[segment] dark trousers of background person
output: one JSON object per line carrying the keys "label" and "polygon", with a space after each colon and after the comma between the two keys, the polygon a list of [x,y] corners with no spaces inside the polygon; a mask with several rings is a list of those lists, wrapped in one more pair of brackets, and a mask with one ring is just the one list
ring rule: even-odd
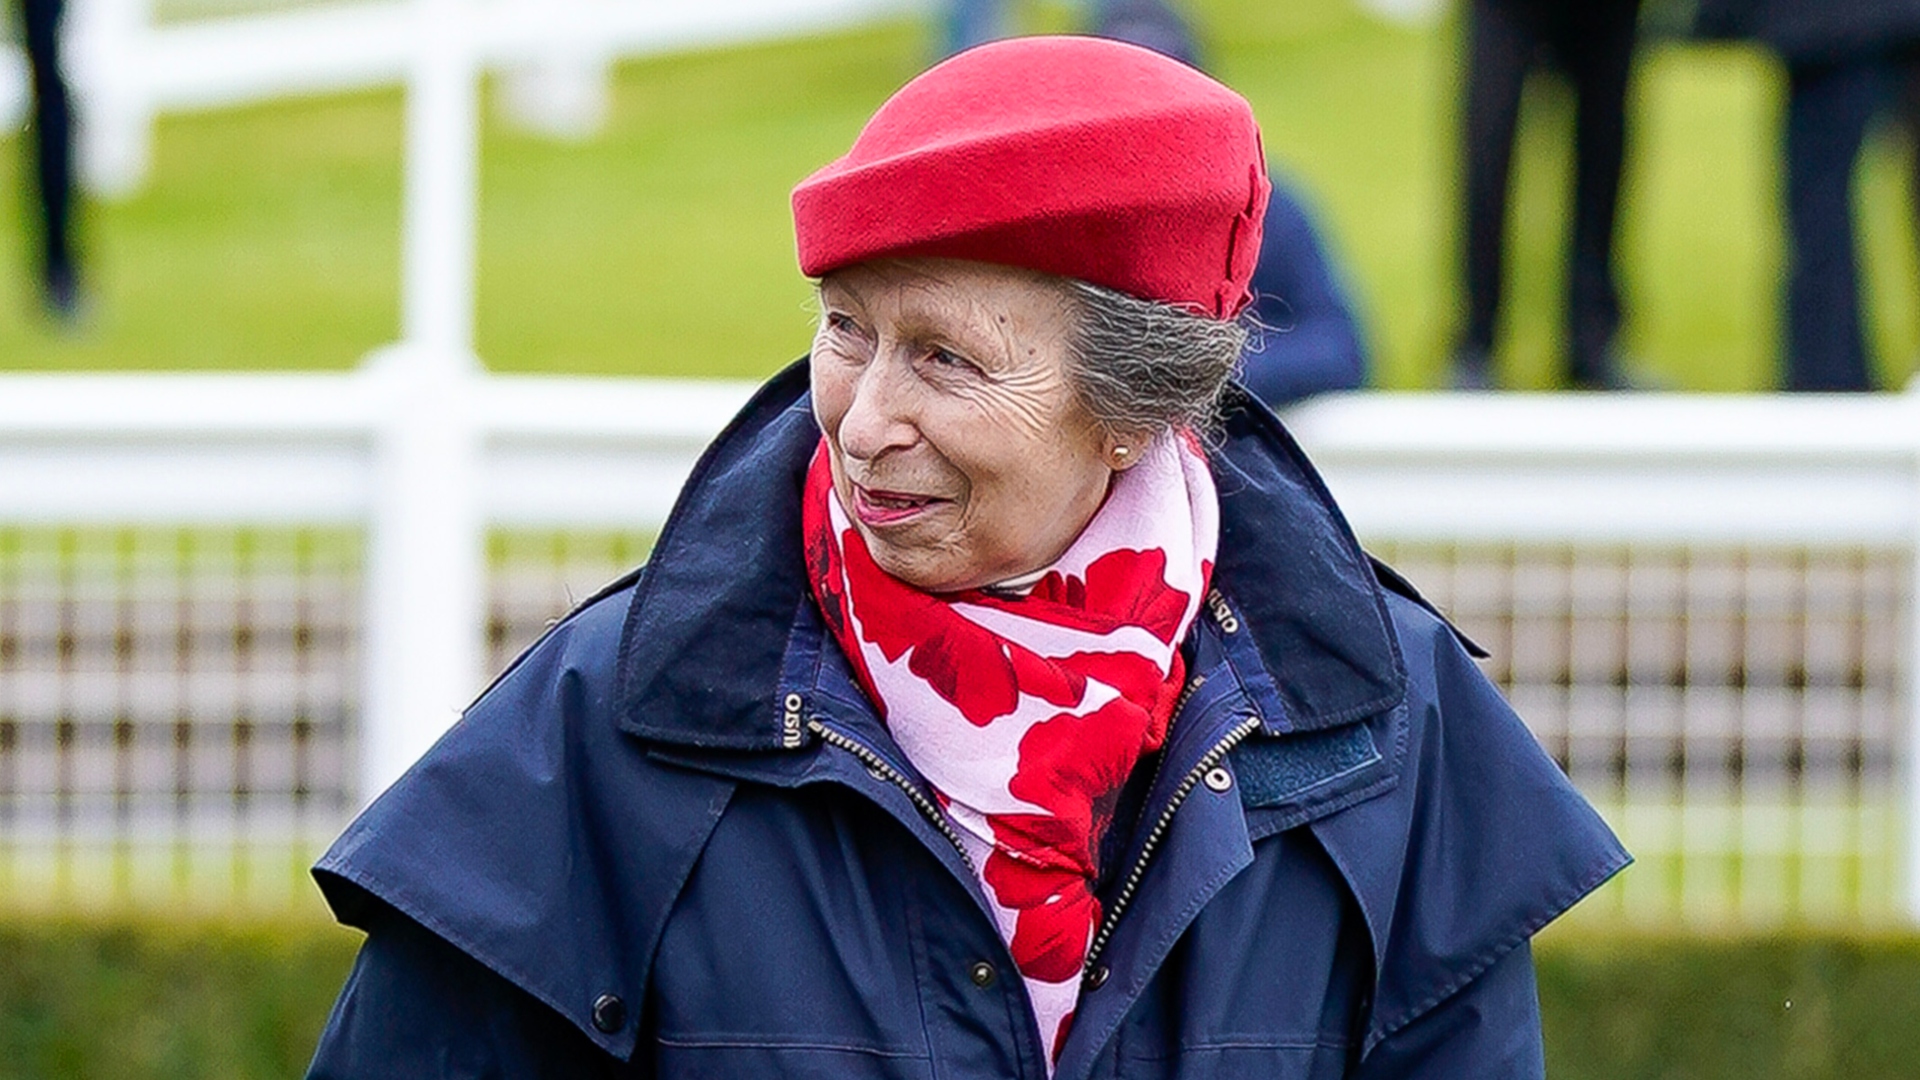
{"label": "dark trousers of background person", "polygon": [[1859,293],[1857,240],[1852,209],[1852,182],[1866,134],[1883,104],[1891,100],[1910,142],[1909,200],[1915,224],[1920,228],[1920,43],[1911,43],[1885,59],[1790,67],[1786,152],[1790,245],[1787,294],[1786,389],[1810,391],[1858,391],[1872,388]]}
{"label": "dark trousers of background person", "polygon": [[1894,68],[1886,57],[1868,57],[1830,63],[1790,65],[1785,140],[1785,193],[1789,239],[1786,297],[1785,389],[1796,391],[1864,391],[1871,387],[1861,314],[1852,180],[1871,121],[1892,98]]}
{"label": "dark trousers of background person", "polygon": [[1523,85],[1529,72],[1546,60],[1566,73],[1576,96],[1575,145],[1576,165],[1566,307],[1567,375],[1574,386],[1602,388],[1621,384],[1611,348],[1620,320],[1620,301],[1613,263],[1615,221],[1626,140],[1625,99],[1631,67],[1639,0],[1584,0],[1575,4],[1548,0],[1473,0],[1469,17],[1469,49],[1465,116],[1466,320],[1456,356],[1456,379],[1464,385],[1487,385],[1497,316],[1503,291],[1503,253],[1515,137]]}
{"label": "dark trousers of background person", "polygon": [[66,0],[21,0],[25,43],[29,61],[33,99],[32,138],[34,188],[31,199],[40,228],[40,275],[44,300],[55,314],[70,315],[77,298],[77,274],[72,235],[73,199],[73,116],[69,91],[61,72],[59,32]]}

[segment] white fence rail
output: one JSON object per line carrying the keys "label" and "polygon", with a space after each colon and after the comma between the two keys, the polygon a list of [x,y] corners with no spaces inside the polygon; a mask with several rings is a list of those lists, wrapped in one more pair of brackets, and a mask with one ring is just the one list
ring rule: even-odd
{"label": "white fence rail", "polygon": [[[564,136],[590,135],[604,114],[610,63],[620,57],[824,30],[923,5],[925,0],[732,0],[693,4],[661,0],[352,0],[164,23],[156,21],[153,0],[69,0],[67,47],[70,73],[80,97],[82,173],[91,189],[107,195],[130,193],[145,179],[152,120],[162,112],[235,105],[280,97],[399,84],[413,74],[423,46],[453,44],[463,63],[507,73],[506,106],[526,124]],[[16,128],[27,104],[25,65],[17,47],[0,46],[0,124]]]}
{"label": "white fence rail", "polygon": [[1315,451],[1357,527],[1401,537],[1457,540],[1614,539],[1618,541],[1912,543],[1920,523],[1920,385],[1912,393],[1874,397],[1627,395],[1368,396],[1310,403],[1291,418],[1300,439]]}
{"label": "white fence rail", "polygon": [[[363,525],[373,514],[383,389],[376,374],[345,375],[0,375],[0,525],[148,524]],[[648,528],[662,521],[681,480],[705,444],[748,397],[750,383],[492,376],[474,380],[469,408],[481,432],[480,514],[503,527]]]}

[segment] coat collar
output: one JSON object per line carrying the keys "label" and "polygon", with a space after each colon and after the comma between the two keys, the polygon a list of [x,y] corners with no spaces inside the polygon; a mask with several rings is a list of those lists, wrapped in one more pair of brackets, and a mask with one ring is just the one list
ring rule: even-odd
{"label": "coat collar", "polygon": [[[775,751],[786,745],[781,668],[800,604],[811,603],[801,543],[800,491],[819,432],[811,413],[806,362],[802,359],[767,382],[699,460],[664,526],[626,614],[618,655],[617,682],[622,727],[643,738],[685,746]],[[1405,693],[1406,675],[1379,586],[1351,531],[1303,453],[1271,412],[1236,386],[1228,394],[1221,436],[1209,455],[1222,501],[1221,541],[1214,581],[1230,608],[1257,646],[1272,693],[1258,693],[1285,715],[1266,717],[1269,731],[1324,729],[1375,715],[1398,704]]]}

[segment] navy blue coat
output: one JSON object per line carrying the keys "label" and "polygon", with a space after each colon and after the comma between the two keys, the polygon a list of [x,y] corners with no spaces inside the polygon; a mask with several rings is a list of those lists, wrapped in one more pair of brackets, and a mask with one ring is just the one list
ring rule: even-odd
{"label": "navy blue coat", "polygon": [[[817,434],[801,364],[770,381],[701,460],[644,569],[581,607],[523,656],[413,769],[368,809],[316,867],[337,916],[369,934],[313,1058],[312,1077],[764,1077],[1045,1079],[1044,1055],[1024,990],[972,875],[918,777],[856,687],[809,596],[801,552],[799,490]],[[1236,391],[1214,459],[1224,518],[1215,592],[1187,645],[1200,685],[1174,720],[1167,747],[1130,782],[1106,853],[1105,924],[1056,1073],[1063,1080],[1097,1077],[1538,1077],[1544,1069],[1528,937],[1623,865],[1628,857],[1475,667],[1455,633],[1361,552],[1315,474],[1271,414]]]}

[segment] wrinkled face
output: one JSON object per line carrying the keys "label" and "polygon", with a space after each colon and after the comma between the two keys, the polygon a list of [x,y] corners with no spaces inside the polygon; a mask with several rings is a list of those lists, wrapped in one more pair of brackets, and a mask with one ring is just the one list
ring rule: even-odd
{"label": "wrinkled face", "polygon": [[1109,441],[1072,391],[1065,362],[1073,309],[1052,280],[1026,271],[958,260],[904,259],[863,263],[834,272],[820,283],[821,317],[811,356],[813,407],[828,444],[835,488],[879,565],[898,579],[927,591],[942,592],[988,585],[1042,568],[1062,554],[1099,508],[1110,483]]}

